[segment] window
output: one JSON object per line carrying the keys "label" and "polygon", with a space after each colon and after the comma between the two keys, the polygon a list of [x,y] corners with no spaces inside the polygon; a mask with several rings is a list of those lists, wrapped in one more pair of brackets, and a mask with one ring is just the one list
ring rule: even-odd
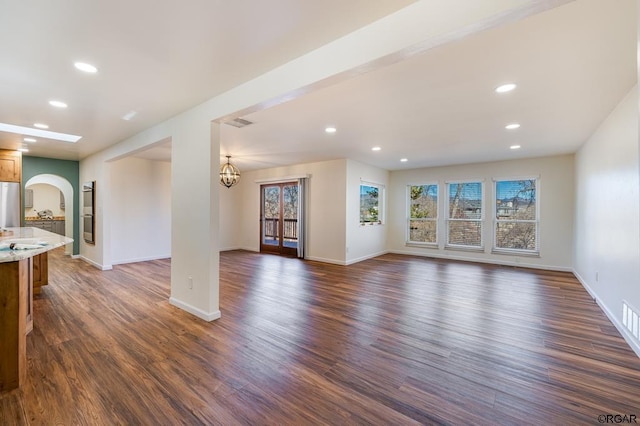
{"label": "window", "polygon": [[495,192],[496,196],[495,205],[496,209],[495,224],[495,235],[494,250],[512,250],[538,253],[538,214],[537,191],[537,179],[525,179],[523,180],[500,180],[495,182]]}
{"label": "window", "polygon": [[384,186],[370,183],[361,183],[360,188],[360,224],[381,224],[383,221],[383,206]]}
{"label": "window", "polygon": [[461,183],[448,183],[448,205],[447,228],[447,247],[474,248],[482,248],[483,244],[482,238],[483,202],[483,186],[481,182],[465,182]]}
{"label": "window", "polygon": [[431,184],[429,185],[424,185],[408,186],[409,209],[408,228],[408,242],[413,243],[418,243],[437,244],[438,197],[438,184]]}

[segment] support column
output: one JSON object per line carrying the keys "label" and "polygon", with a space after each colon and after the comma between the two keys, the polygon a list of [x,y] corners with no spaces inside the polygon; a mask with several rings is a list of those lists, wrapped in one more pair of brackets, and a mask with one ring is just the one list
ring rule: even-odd
{"label": "support column", "polygon": [[211,321],[220,317],[219,304],[219,206],[218,198],[219,162],[219,128],[217,124],[212,124],[207,115],[195,110],[176,118],[172,141],[172,229],[171,294],[170,303],[187,311],[207,321]]}

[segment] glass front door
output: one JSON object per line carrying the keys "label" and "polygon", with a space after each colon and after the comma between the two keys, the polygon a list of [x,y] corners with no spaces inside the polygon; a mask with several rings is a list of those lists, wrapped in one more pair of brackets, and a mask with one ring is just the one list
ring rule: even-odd
{"label": "glass front door", "polygon": [[297,252],[298,242],[298,186],[297,182],[288,182],[290,183],[267,184],[261,186],[261,251],[265,251],[296,256]]}

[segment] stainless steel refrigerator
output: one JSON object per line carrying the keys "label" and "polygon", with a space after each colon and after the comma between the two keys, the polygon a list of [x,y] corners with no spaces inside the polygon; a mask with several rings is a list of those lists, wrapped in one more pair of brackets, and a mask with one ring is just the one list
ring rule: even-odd
{"label": "stainless steel refrigerator", "polygon": [[0,228],[13,227],[20,227],[20,214],[21,210],[20,201],[20,184],[16,182],[0,182]]}

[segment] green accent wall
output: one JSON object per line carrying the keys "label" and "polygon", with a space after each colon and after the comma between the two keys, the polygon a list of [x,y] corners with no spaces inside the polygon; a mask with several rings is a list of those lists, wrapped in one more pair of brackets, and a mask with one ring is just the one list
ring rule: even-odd
{"label": "green accent wall", "polygon": [[[73,208],[73,255],[79,254],[79,243],[80,235],[79,231],[80,215],[79,216],[80,206],[79,171],[79,161],[62,160],[27,156],[22,156],[22,173],[23,193],[22,198],[24,201],[24,186],[32,177],[43,174],[47,174],[56,175],[65,179],[70,183],[73,188],[74,199]],[[24,204],[22,207],[22,215],[24,218]]]}

